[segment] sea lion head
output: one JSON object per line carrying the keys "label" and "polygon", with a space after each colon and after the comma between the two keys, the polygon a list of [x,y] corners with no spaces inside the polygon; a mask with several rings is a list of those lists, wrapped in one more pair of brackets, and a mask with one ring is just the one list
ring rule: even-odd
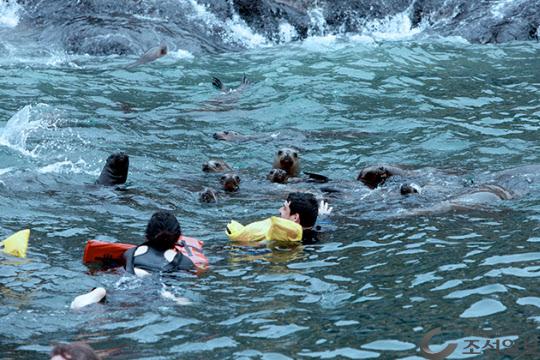
{"label": "sea lion head", "polygon": [[400,187],[400,194],[403,195],[416,194],[421,192],[421,187],[414,183],[410,183],[408,184],[402,184]]}
{"label": "sea lion head", "polygon": [[361,170],[357,178],[360,181],[370,188],[374,189],[380,185],[384,184],[384,183],[389,177],[393,175],[393,174],[387,167],[383,166],[371,166],[365,168]]}
{"label": "sea lion head", "polygon": [[218,140],[229,141],[235,140],[242,136],[238,132],[234,131],[220,131],[213,134],[214,139]]}
{"label": "sea lion head", "polygon": [[168,48],[166,43],[162,42],[159,47],[159,55],[161,56],[165,56],[168,52]]}
{"label": "sea lion head", "polygon": [[271,169],[267,176],[267,179],[275,183],[286,183],[288,179],[288,175],[286,171],[282,169],[278,169],[274,168],[275,169]]}
{"label": "sea lion head", "polygon": [[216,173],[220,172],[231,171],[232,170],[230,166],[222,160],[216,159],[212,159],[203,164],[202,169],[205,172],[209,172]]}
{"label": "sea lion head", "polygon": [[205,203],[213,203],[217,202],[217,196],[216,192],[212,189],[208,188],[205,188],[204,190],[199,193],[199,201]]}
{"label": "sea lion head", "polygon": [[273,167],[277,169],[282,169],[286,171],[288,176],[298,176],[299,171],[300,167],[300,160],[298,151],[294,149],[290,148],[280,148],[277,152],[274,158]]}
{"label": "sea lion head", "polygon": [[228,192],[234,192],[238,190],[239,188],[240,181],[240,177],[239,176],[235,174],[228,173],[221,176],[220,181],[224,190]]}
{"label": "sea lion head", "polygon": [[111,154],[107,159],[106,163],[96,183],[96,184],[109,186],[113,185],[117,185],[124,184],[127,180],[128,171],[129,167],[129,156],[122,152]]}

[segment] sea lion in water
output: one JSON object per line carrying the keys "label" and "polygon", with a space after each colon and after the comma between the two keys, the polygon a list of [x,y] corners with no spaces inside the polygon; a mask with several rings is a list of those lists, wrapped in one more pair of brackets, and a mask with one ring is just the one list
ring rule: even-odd
{"label": "sea lion in water", "polygon": [[228,141],[240,140],[244,140],[247,136],[242,135],[235,131],[222,131],[216,132],[213,134],[213,138],[217,140]]}
{"label": "sea lion in water", "polygon": [[155,47],[152,48],[147,51],[135,62],[130,64],[125,67],[127,69],[131,69],[137,66],[151,62],[159,58],[164,56],[168,53],[168,49],[166,44],[162,42],[159,46]]}
{"label": "sea lion in water", "polygon": [[129,165],[129,156],[122,152],[117,153],[113,153],[108,157],[96,184],[101,185],[110,186],[124,184],[127,180]]}
{"label": "sea lion in water", "polygon": [[274,183],[279,183],[283,184],[287,183],[288,179],[288,175],[286,171],[282,169],[278,169],[274,168],[272,169],[271,169],[267,176],[267,179]]}
{"label": "sea lion in water", "polygon": [[231,192],[236,192],[239,188],[240,181],[240,177],[238,175],[230,173],[229,173],[222,175],[220,179],[220,184],[221,182],[224,191]]}
{"label": "sea lion in water", "polygon": [[406,172],[404,170],[397,167],[386,165],[378,165],[374,166],[370,166],[362,169],[357,177],[357,179],[370,188],[373,189],[385,183],[386,180],[392,176],[397,175],[402,175]]}
{"label": "sea lion in water", "polygon": [[273,168],[278,169],[282,169],[286,171],[288,176],[293,177],[297,177],[299,173],[300,169],[300,161],[298,151],[291,148],[280,148],[277,152],[274,158],[273,164]]}
{"label": "sea lion in water", "polygon": [[416,194],[421,192],[421,187],[414,183],[409,183],[411,184],[402,184],[400,187],[400,194],[403,195]]}
{"label": "sea lion in water", "polygon": [[199,200],[200,202],[209,203],[213,203],[217,202],[217,195],[215,191],[213,189],[209,188],[205,188],[204,190],[199,193]]}
{"label": "sea lion in water", "polygon": [[224,93],[228,93],[240,91],[246,88],[250,83],[245,74],[244,74],[241,81],[240,85],[237,88],[233,89],[226,87],[219,78],[215,77],[212,78],[212,85],[217,89]]}
{"label": "sea lion in water", "polygon": [[232,168],[226,163],[223,160],[219,159],[212,159],[203,164],[202,169],[205,172],[217,173],[219,172],[232,171]]}

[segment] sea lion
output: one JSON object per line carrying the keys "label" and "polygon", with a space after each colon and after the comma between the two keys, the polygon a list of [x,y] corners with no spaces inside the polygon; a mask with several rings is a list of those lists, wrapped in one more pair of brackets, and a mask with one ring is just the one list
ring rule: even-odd
{"label": "sea lion", "polygon": [[209,203],[213,203],[217,202],[217,195],[215,191],[213,189],[209,188],[205,188],[204,190],[199,193],[199,200],[200,202]]}
{"label": "sea lion", "polygon": [[213,134],[213,138],[217,140],[228,141],[236,140],[243,136],[238,133],[239,132],[233,131],[218,131],[220,132],[216,132]]}
{"label": "sea lion", "polygon": [[400,189],[400,194],[402,195],[417,194],[421,192],[421,187],[414,183],[410,183],[408,184],[401,184]]}
{"label": "sea lion", "polygon": [[284,184],[287,183],[288,179],[288,175],[286,171],[282,169],[278,169],[274,168],[272,169],[271,169],[267,176],[267,179],[271,181],[271,182]]}
{"label": "sea lion", "polygon": [[221,182],[224,191],[231,192],[236,192],[239,188],[240,181],[240,177],[238,175],[230,173],[229,173],[222,175],[220,179],[220,184]]}
{"label": "sea lion", "polygon": [[95,184],[109,186],[124,184],[127,180],[129,165],[129,156],[122,152],[112,154],[108,157],[100,175]]}
{"label": "sea lion", "polygon": [[291,148],[280,148],[277,152],[274,158],[273,164],[273,168],[286,170],[288,177],[297,177],[299,173],[300,169],[300,160],[299,156],[298,151]]}
{"label": "sea lion", "polygon": [[223,160],[219,159],[212,159],[203,164],[202,169],[205,172],[217,173],[219,172],[232,171],[232,168],[226,163]]}
{"label": "sea lion", "polygon": [[226,87],[219,78],[215,77],[212,78],[212,85],[217,89],[224,93],[228,93],[240,91],[246,88],[250,83],[245,74],[244,74],[241,80],[240,84],[237,88],[233,89]]}
{"label": "sea lion", "polygon": [[163,41],[159,46],[151,48],[142,55],[137,61],[126,66],[125,69],[131,69],[137,66],[151,62],[161,57],[165,56],[168,52],[168,47]]}
{"label": "sea lion", "polygon": [[367,167],[361,170],[357,178],[360,181],[368,187],[374,189],[379,186],[385,183],[386,180],[392,176],[405,174],[404,170],[397,167],[386,165],[376,165]]}

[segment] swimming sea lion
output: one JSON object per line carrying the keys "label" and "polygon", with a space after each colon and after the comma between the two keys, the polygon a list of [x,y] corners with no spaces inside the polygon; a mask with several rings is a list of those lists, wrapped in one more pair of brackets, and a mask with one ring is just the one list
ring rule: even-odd
{"label": "swimming sea lion", "polygon": [[416,194],[421,192],[421,188],[416,184],[415,183],[412,183],[408,184],[402,184],[400,187],[400,194],[403,195]]}
{"label": "swimming sea lion", "polygon": [[215,77],[212,78],[212,85],[217,89],[225,93],[240,91],[247,87],[250,83],[245,74],[244,74],[242,78],[241,83],[237,88],[233,89],[226,87],[219,78]]}
{"label": "swimming sea lion", "polygon": [[147,51],[135,62],[130,64],[125,67],[126,69],[130,69],[140,65],[148,63],[166,55],[168,51],[167,45],[166,44],[162,42],[159,46],[155,47],[152,48]]}
{"label": "swimming sea lion", "polygon": [[393,166],[383,165],[376,165],[367,167],[361,170],[357,178],[357,179],[370,188],[373,189],[383,184],[390,177],[396,175],[402,175],[406,172],[404,170]]}
{"label": "swimming sea lion", "polygon": [[214,190],[209,188],[205,188],[204,190],[199,193],[199,201],[201,202],[208,203],[212,203],[217,202],[217,195],[215,191]]}
{"label": "swimming sea lion", "polygon": [[213,138],[217,140],[228,141],[241,141],[254,139],[258,136],[255,136],[243,135],[235,131],[229,130],[227,131],[222,131],[216,132],[213,134]]}
{"label": "swimming sea lion", "polygon": [[218,159],[212,159],[203,164],[202,169],[205,172],[217,173],[219,172],[232,171],[232,168],[226,163],[222,160]]}
{"label": "swimming sea lion", "polygon": [[228,192],[236,192],[239,188],[240,181],[240,177],[239,176],[235,174],[228,173],[221,176],[220,181],[224,190]]}
{"label": "swimming sea lion", "polygon": [[108,186],[124,184],[127,180],[129,164],[129,156],[122,152],[111,154],[107,159],[106,163],[96,183],[96,184]]}
{"label": "swimming sea lion", "polygon": [[282,184],[287,183],[288,179],[288,175],[286,171],[282,169],[278,169],[274,168],[272,169],[271,169],[267,176],[267,179],[275,183],[280,183]]}
{"label": "swimming sea lion", "polygon": [[286,170],[288,176],[294,177],[298,176],[300,168],[300,161],[298,151],[290,148],[280,148],[277,152],[274,158],[273,164],[273,168]]}

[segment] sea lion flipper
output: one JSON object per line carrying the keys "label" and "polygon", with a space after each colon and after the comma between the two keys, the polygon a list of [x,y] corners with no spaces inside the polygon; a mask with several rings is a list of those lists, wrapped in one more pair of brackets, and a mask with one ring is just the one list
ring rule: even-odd
{"label": "sea lion flipper", "polygon": [[241,82],[242,85],[246,85],[249,84],[249,81],[245,73],[244,72]]}
{"label": "sea lion flipper", "polygon": [[212,85],[219,90],[223,91],[225,90],[225,86],[224,85],[220,79],[216,77],[213,77],[212,80]]}
{"label": "sea lion flipper", "polygon": [[311,179],[317,182],[324,183],[325,183],[329,181],[329,178],[326,176],[320,174],[309,172],[304,171],[305,176],[306,175]]}

